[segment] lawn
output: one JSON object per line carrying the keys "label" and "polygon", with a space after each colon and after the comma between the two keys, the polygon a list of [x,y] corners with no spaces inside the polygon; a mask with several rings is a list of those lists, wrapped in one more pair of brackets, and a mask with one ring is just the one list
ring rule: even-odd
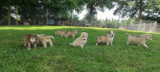
{"label": "lawn", "polygon": [[[145,42],[149,47],[150,48],[146,48],[142,46],[138,47],[136,44],[126,45],[127,36],[125,36],[125,33],[133,34],[138,35],[143,34],[146,32],[141,32],[125,30],[112,29],[108,28],[104,28],[88,27],[90,28],[82,27],[78,27],[58,26],[1,26],[0,29],[0,72],[160,72],[160,34],[158,33],[151,33],[154,40]],[[43,48],[43,47],[39,45],[37,49],[31,48],[31,50],[27,50],[23,45],[23,39],[25,34],[40,34],[53,35],[56,39],[52,39],[53,43],[54,46],[52,47]],[[54,35],[55,31],[60,30],[72,30],[77,28],[78,32],[78,34],[74,37],[77,38],[80,34],[82,32],[86,32],[89,34],[87,43],[86,44],[83,49],[79,47],[75,47],[68,45],[76,39],[71,38],[71,37],[66,39],[59,36]],[[115,37],[112,46],[108,46],[104,44],[98,45],[100,46],[95,46],[97,36],[106,34],[109,30],[114,30],[115,32]]]}

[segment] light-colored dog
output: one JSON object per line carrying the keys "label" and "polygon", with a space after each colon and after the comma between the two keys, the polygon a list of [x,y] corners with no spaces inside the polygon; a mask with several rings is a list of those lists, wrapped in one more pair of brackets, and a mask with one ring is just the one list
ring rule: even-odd
{"label": "light-colored dog", "polygon": [[128,43],[134,42],[132,43],[137,43],[139,47],[141,45],[142,45],[147,48],[149,47],[145,44],[146,40],[152,40],[152,38],[151,34],[147,34],[139,35],[129,35],[127,32],[126,34],[128,37],[128,39],[126,43],[127,43],[128,46],[130,44]]}
{"label": "light-colored dog", "polygon": [[81,46],[79,47],[83,48],[87,41],[88,35],[88,33],[84,32],[82,32],[80,36],[72,43],[70,43],[70,45],[75,46]]}
{"label": "light-colored dog", "polygon": [[56,31],[55,34],[56,35],[60,35],[62,37],[65,35],[66,31],[64,30],[58,30],[60,31]]}
{"label": "light-colored dog", "polygon": [[113,32],[115,31],[110,31],[106,34],[108,35],[98,36],[96,40],[96,45],[97,45],[102,42],[102,43],[106,43],[108,46],[110,44],[111,46],[114,38],[115,33]]}
{"label": "light-colored dog", "polygon": [[51,44],[50,45],[50,46],[54,46],[53,45],[51,38],[55,39],[54,38],[53,36],[47,36],[43,34],[42,34],[37,36],[39,36],[39,44],[43,44],[44,48],[48,47],[47,46],[47,43]]}
{"label": "light-colored dog", "polygon": [[24,46],[26,46],[29,51],[31,47],[31,44],[34,44],[35,49],[37,46],[37,42],[36,38],[37,34],[26,34],[24,38]]}
{"label": "light-colored dog", "polygon": [[67,37],[72,36],[73,39],[74,37],[78,32],[78,30],[74,29],[76,30],[71,31],[67,31],[65,34],[65,38],[69,38]]}

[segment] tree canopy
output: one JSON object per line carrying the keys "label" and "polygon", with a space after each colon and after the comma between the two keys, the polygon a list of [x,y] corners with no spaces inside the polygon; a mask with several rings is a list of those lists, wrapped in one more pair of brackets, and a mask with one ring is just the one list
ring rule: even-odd
{"label": "tree canopy", "polygon": [[[73,18],[73,11],[76,11],[78,14],[86,8],[88,11],[87,22],[88,20],[89,24],[92,24],[92,21],[97,13],[98,9],[99,11],[103,11],[107,8],[108,9],[113,9],[113,7],[116,7],[116,9],[114,13],[116,15],[121,15],[119,16],[124,17],[126,16],[131,18],[135,17],[140,19],[153,20],[160,22],[159,18],[160,16],[160,1],[158,0],[1,0],[0,3],[0,23],[1,23],[5,20],[7,20],[9,26],[12,22],[13,23],[11,19],[14,18],[10,15],[13,14],[20,16],[20,18],[22,22],[28,20],[28,19],[33,20],[38,20],[40,21],[42,19],[47,21],[47,18],[50,17],[54,18],[55,25],[58,25],[60,21],[69,20]],[[75,17],[77,18],[79,17]],[[75,19],[77,20],[79,19]]]}

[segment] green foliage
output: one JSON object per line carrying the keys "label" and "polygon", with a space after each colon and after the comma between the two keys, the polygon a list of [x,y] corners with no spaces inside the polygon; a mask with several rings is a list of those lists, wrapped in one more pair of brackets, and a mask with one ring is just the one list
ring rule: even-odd
{"label": "green foliage", "polygon": [[147,4],[146,3],[147,0],[124,0],[116,2],[118,3],[118,4],[117,8],[114,13],[115,15],[118,14],[123,14],[121,15],[122,17],[127,16],[132,17],[132,18],[138,15],[141,15],[139,14],[143,12],[141,11],[144,11],[146,7]]}
{"label": "green foliage", "polygon": [[[0,29],[0,44],[0,72],[156,72],[160,71],[160,61],[159,63],[160,57],[160,47],[159,49],[160,34],[151,33],[153,37],[153,41],[147,41],[146,44],[151,48],[146,48],[142,46],[138,47],[136,44],[126,45],[126,42],[127,38],[124,33],[127,33],[137,35],[144,34],[144,32],[129,31],[125,30],[121,30],[106,28],[86,27],[88,28],[80,27],[56,26],[11,26],[7,27],[5,26],[1,26]],[[47,48],[43,48],[42,46],[38,46],[37,50],[32,48],[29,52],[23,45],[23,41],[24,35],[29,33],[30,34],[41,34],[52,35],[56,38],[52,40],[54,46],[52,47],[48,46]],[[83,49],[79,47],[73,47],[68,44],[72,42],[76,39],[70,38],[61,38],[63,37],[53,35],[55,31],[60,30],[68,30],[78,29],[78,33],[75,37],[75,38],[79,37],[79,36],[81,32],[86,32],[90,35],[88,35],[88,40],[86,44]],[[114,30],[115,32],[115,37],[112,46],[108,46],[104,44],[100,44],[99,46],[95,46],[96,41],[96,37],[100,35],[104,35],[110,30]]]}
{"label": "green foliage", "polygon": [[104,11],[105,7],[106,8],[110,9],[114,7],[114,3],[112,3],[116,1],[114,0],[86,0],[85,3],[86,3],[86,7],[89,13],[89,20],[88,20],[90,24],[91,22],[91,18],[95,18],[94,17],[97,12],[97,10]]}

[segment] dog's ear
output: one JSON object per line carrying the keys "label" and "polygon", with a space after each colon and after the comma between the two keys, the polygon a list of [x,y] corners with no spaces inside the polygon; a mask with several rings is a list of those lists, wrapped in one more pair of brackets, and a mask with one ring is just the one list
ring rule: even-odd
{"label": "dog's ear", "polygon": [[111,34],[111,30],[107,32],[109,33],[110,34]]}
{"label": "dog's ear", "polygon": [[79,30],[76,29],[73,31],[77,32]]}

